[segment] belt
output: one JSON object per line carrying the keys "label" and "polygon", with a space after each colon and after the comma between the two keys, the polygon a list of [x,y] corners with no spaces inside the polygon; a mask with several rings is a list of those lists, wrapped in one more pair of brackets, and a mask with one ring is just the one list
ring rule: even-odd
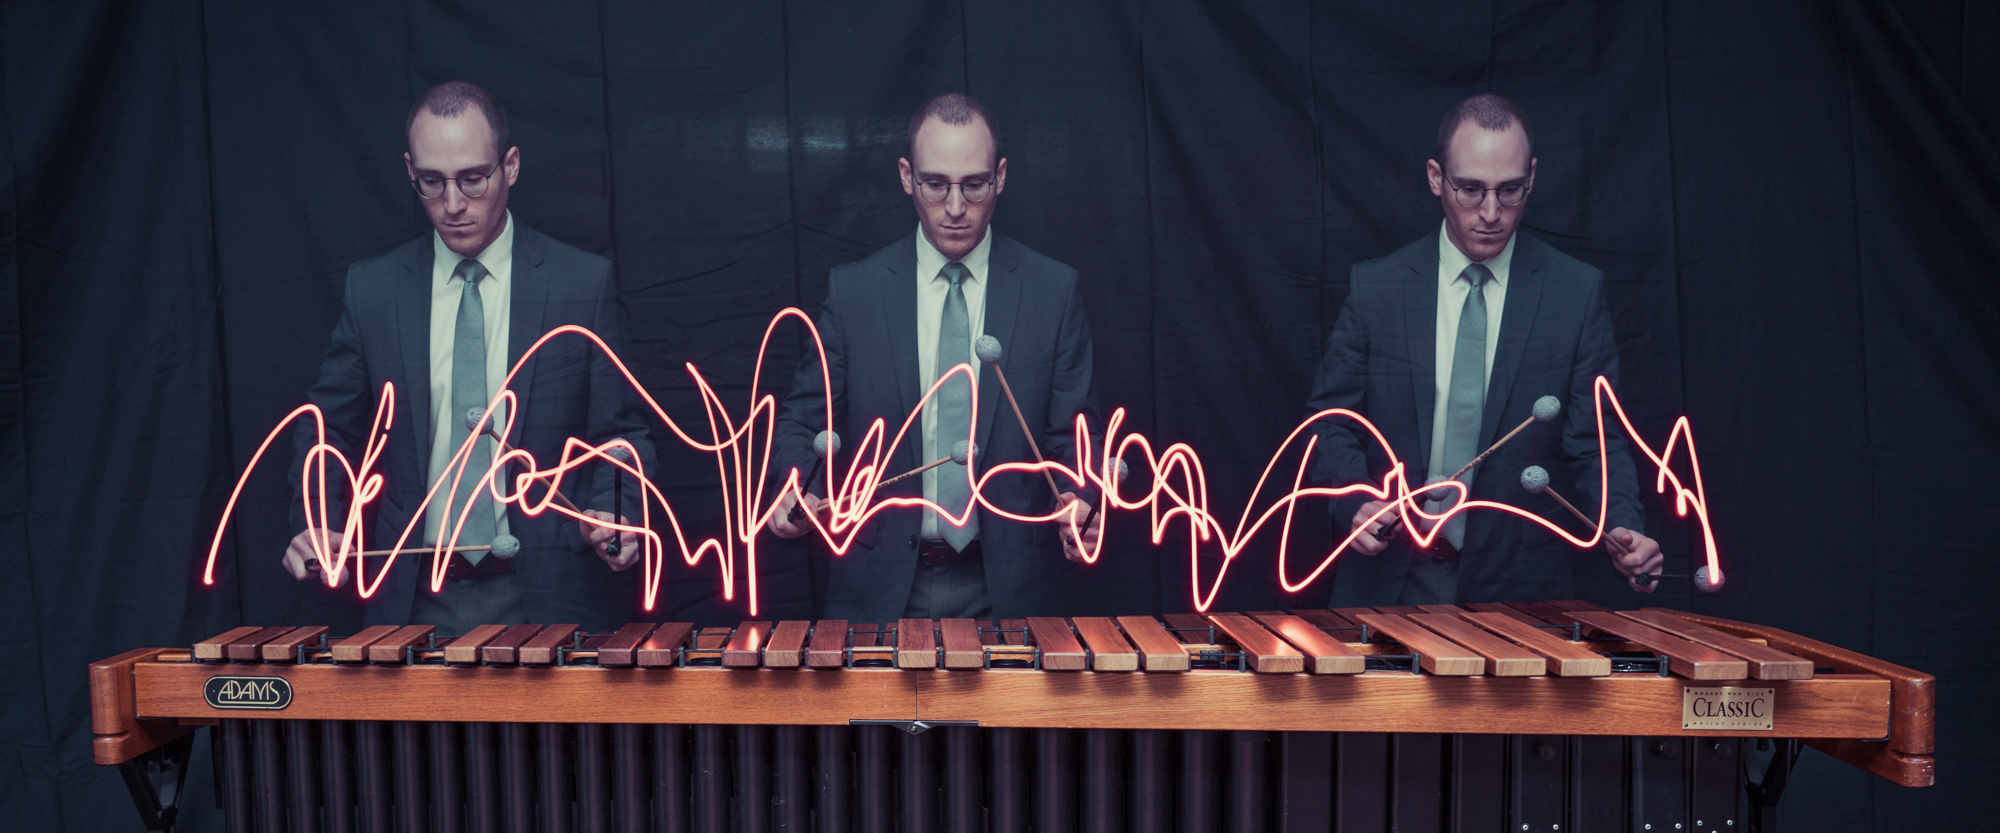
{"label": "belt", "polygon": [[513,559],[500,557],[489,554],[476,564],[472,563],[463,552],[453,552],[447,567],[447,577],[460,580],[483,579],[514,572]]}
{"label": "belt", "polygon": [[979,540],[970,541],[963,551],[954,550],[949,543],[939,539],[914,539],[913,544],[917,550],[921,562],[934,567],[946,567],[967,560],[982,558],[982,548]]}
{"label": "belt", "polygon": [[1461,551],[1450,543],[1443,534],[1438,534],[1431,544],[1429,548],[1413,548],[1415,557],[1435,561],[1458,561],[1461,556]]}

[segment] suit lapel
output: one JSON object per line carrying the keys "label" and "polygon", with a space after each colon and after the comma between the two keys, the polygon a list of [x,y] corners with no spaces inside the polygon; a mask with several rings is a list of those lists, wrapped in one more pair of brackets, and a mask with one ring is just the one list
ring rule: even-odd
{"label": "suit lapel", "polygon": [[[544,267],[544,254],[540,236],[521,225],[514,229],[514,248],[512,268],[508,345],[508,360],[510,368],[517,363],[530,345],[544,334],[543,321],[550,281],[550,277]],[[516,392],[521,409],[525,410],[530,401],[536,361],[532,360],[514,378],[510,388]],[[514,424],[523,425],[517,414]]]}
{"label": "suit lapel", "polygon": [[[1021,263],[1012,241],[996,236],[991,247],[985,295],[984,334],[998,339],[1005,351],[1000,363],[1003,372],[1015,356],[1013,338],[1022,293],[1019,279],[1014,273]],[[980,374],[978,388],[979,400],[975,441],[982,457],[997,413],[997,402],[1004,397],[996,372],[983,370]]]}
{"label": "suit lapel", "polygon": [[1544,283],[1538,272],[1541,262],[1536,248],[1524,234],[1517,241],[1492,369],[1489,378],[1482,419],[1479,445],[1482,449],[1497,439],[1502,415],[1506,407],[1534,325]]}
{"label": "suit lapel", "polygon": [[1419,434],[1418,458],[1409,462],[1419,470],[1427,468],[1432,444],[1434,413],[1436,402],[1436,337],[1438,248],[1433,234],[1433,245],[1426,247],[1409,265],[1412,273],[1404,282],[1405,331],[1410,359],[1412,389]]}
{"label": "suit lapel", "polygon": [[434,443],[432,406],[430,400],[430,328],[433,275],[434,243],[427,239],[428,245],[413,247],[413,254],[402,263],[407,273],[399,283],[393,311],[398,322],[399,346],[402,354],[404,387],[400,394],[408,404],[411,421],[409,435],[414,443],[419,443],[417,460],[429,460],[429,450]]}
{"label": "suit lapel", "polygon": [[[916,257],[915,240],[913,234],[895,246],[896,250],[885,271],[882,302],[876,305],[881,319],[878,325],[887,336],[886,348],[891,354],[896,378],[895,383],[901,397],[901,408],[897,413],[907,415],[914,410],[924,387],[920,381],[925,370],[918,368]],[[916,437],[916,444],[905,441],[907,459],[914,460],[922,454],[921,437]],[[889,425],[892,434],[897,426]]]}

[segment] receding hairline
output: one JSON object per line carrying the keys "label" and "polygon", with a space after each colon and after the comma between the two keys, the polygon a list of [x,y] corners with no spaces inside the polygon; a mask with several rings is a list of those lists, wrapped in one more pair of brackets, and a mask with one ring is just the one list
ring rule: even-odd
{"label": "receding hairline", "polygon": [[1533,159],[1534,134],[1532,126],[1525,112],[1512,100],[1502,95],[1488,92],[1475,95],[1462,100],[1449,109],[1440,123],[1432,158],[1442,167],[1448,167],[1450,144],[1468,121],[1488,132],[1505,132],[1508,128],[1519,125],[1527,142],[1529,157]]}
{"label": "receding hairline", "polygon": [[996,166],[1002,155],[1000,130],[990,110],[975,98],[963,93],[947,93],[930,98],[912,114],[906,136],[906,155],[915,164],[915,141],[923,127],[933,120],[952,126],[965,126],[977,121],[985,127],[991,149],[990,166]]}
{"label": "receding hairline", "polygon": [[435,85],[419,95],[413,103],[406,119],[406,146],[419,114],[426,114],[443,119],[458,118],[471,109],[478,111],[486,123],[496,156],[504,158],[511,147],[511,133],[504,107],[496,97],[482,87],[469,82],[454,80]]}

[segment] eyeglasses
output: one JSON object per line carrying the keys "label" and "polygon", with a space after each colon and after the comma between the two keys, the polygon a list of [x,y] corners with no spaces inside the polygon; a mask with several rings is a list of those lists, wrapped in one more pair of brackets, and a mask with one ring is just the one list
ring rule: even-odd
{"label": "eyeglasses", "polygon": [[993,193],[991,180],[977,178],[956,182],[934,177],[918,180],[918,192],[928,202],[941,202],[948,198],[952,186],[956,186],[965,200],[976,203],[982,202]]}
{"label": "eyeglasses", "polygon": [[488,190],[500,164],[498,161],[482,172],[467,173],[457,177],[443,177],[432,174],[421,174],[410,181],[421,198],[428,200],[435,200],[444,197],[448,183],[456,182],[461,194],[468,198],[479,198]]}
{"label": "eyeglasses", "polygon": [[1532,187],[1528,182],[1518,182],[1505,184],[1497,188],[1481,188],[1476,184],[1460,184],[1449,175],[1444,176],[1458,204],[1468,208],[1479,206],[1483,203],[1487,192],[1494,192],[1501,207],[1514,207],[1523,203]]}

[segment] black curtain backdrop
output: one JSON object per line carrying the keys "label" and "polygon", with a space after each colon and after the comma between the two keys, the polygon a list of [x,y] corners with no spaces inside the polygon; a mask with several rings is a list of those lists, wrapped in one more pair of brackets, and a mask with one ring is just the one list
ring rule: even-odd
{"label": "black curtain backdrop", "polygon": [[[818,307],[829,268],[887,245],[915,224],[893,175],[908,112],[929,94],[969,90],[999,114],[1012,173],[996,227],[1079,270],[1094,326],[1101,397],[1154,439],[1199,447],[1218,514],[1233,519],[1262,465],[1297,419],[1352,265],[1435,230],[1441,214],[1420,178],[1438,118],[1453,100],[1488,89],[1515,97],[1535,119],[1540,175],[1526,225],[1606,273],[1624,368],[1621,396],[1655,445],[1679,414],[1692,417],[1730,586],[1710,597],[1671,583],[1652,602],[1774,625],[1938,674],[1939,787],[1907,791],[1810,752],[1786,801],[1788,822],[1810,830],[1993,829],[1977,785],[2000,783],[1990,591],[2000,580],[1991,472],[2000,468],[2000,307],[1992,246],[2000,240],[2000,9],[1983,2],[1301,2],[1038,2],[426,3],[362,0],[337,4],[15,2],[0,6],[0,439],[0,805],[12,830],[136,829],[116,772],[91,765],[84,664],[134,647],[181,644],[242,623],[356,625],[355,605],[282,576],[286,483],[276,464],[251,481],[213,588],[199,585],[201,559],[230,485],[266,432],[304,397],[336,316],[345,266],[428,230],[399,162],[404,114],[417,91],[451,77],[483,83],[507,103],[525,162],[512,207],[522,222],[616,261],[642,378],[676,417],[700,420],[688,361],[742,409],[764,323],[782,306]],[[1118,517],[1099,582],[1075,592],[1075,614],[1187,610],[1191,589],[1182,532],[1155,551],[1135,518]],[[721,528],[711,461],[664,443],[659,483],[702,536]],[[671,566],[662,614],[718,624],[743,618],[742,601],[724,603],[715,568]],[[780,546],[764,552],[765,618],[801,618],[811,606],[806,552]],[[1280,607],[1269,539],[1232,566],[1218,609]],[[219,829],[201,749],[183,829]],[[1685,567],[1691,528],[1652,498],[1650,527]],[[1579,577],[1586,597],[1624,607],[1639,602],[1598,569]],[[781,381],[799,354],[798,331],[788,329],[770,366]],[[1300,553],[1324,548],[1328,529],[1302,522]]]}

